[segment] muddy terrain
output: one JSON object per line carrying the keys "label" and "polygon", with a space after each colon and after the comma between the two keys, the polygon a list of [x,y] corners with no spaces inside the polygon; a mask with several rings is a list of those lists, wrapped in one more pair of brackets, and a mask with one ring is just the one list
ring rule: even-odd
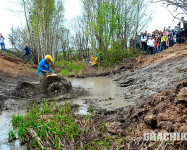
{"label": "muddy terrain", "polygon": [[[34,64],[24,62],[5,53],[0,52],[0,108],[0,112],[18,112],[21,110],[25,110],[25,105],[33,104],[36,100],[39,103],[43,103],[44,99],[49,102],[55,100],[60,103],[67,99],[76,103],[79,107],[79,111],[84,110],[83,113],[86,113],[88,107],[91,106],[95,109],[103,120],[106,120],[106,126],[108,134],[118,134],[125,135],[127,140],[123,143],[128,147],[136,149],[140,147],[144,149],[147,145],[151,149],[158,148],[161,143],[149,143],[146,145],[142,140],[142,135],[144,131],[167,132],[187,132],[187,128],[186,124],[187,118],[187,96],[186,98],[187,88],[187,50],[184,45],[180,46],[175,45],[175,46],[161,53],[153,55],[142,55],[137,58],[133,58],[127,59],[114,69],[104,71],[100,70],[95,75],[93,67],[91,70],[78,77],[99,76],[107,76],[110,80],[100,79],[106,81],[103,82],[93,78],[84,81],[80,79],[76,85],[76,79],[67,79],[73,82],[74,90],[61,96],[53,98],[48,98],[44,95],[40,93],[36,93],[28,97],[21,97],[17,98],[13,93],[20,81],[38,81],[38,77],[36,73],[36,67]],[[170,144],[166,143],[162,143],[162,146],[176,147],[184,148],[186,143],[177,142],[175,144],[171,142]],[[116,85],[110,89],[104,87]],[[128,133],[126,131],[128,127]]]}
{"label": "muddy terrain", "polygon": [[176,82],[183,78],[187,76],[187,54],[185,54],[181,56],[180,57],[167,59],[160,62],[157,62],[148,66],[131,71],[127,71],[120,74],[116,75],[115,79],[118,83],[120,87],[124,87],[123,94],[124,98],[127,99],[136,100],[136,101],[142,98],[146,98],[156,94],[169,88],[174,86]]}
{"label": "muddy terrain", "polygon": [[152,132],[157,133],[166,133],[164,132],[171,133],[171,132],[178,133],[187,133],[187,96],[186,98],[187,90],[187,77],[175,85],[176,86],[165,91],[157,94],[151,97],[142,100],[136,103],[136,106],[129,106],[124,109],[124,108],[117,109],[113,111],[100,112],[100,117],[101,115],[105,121],[106,119],[106,125],[107,129],[110,134],[115,135],[119,134],[124,135],[126,139],[124,143],[125,147],[132,149],[143,149],[141,148],[156,149],[185,149],[187,146],[187,141],[179,141],[161,142],[148,141],[150,142],[143,141],[143,133],[148,133]]}

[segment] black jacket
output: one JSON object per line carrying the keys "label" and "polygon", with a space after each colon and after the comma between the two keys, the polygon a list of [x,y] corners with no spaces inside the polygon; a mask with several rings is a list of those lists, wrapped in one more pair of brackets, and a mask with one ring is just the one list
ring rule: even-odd
{"label": "black jacket", "polygon": [[[186,28],[187,30],[187,21],[184,20],[183,22],[185,30]],[[181,24],[181,20],[179,23],[179,27]]]}

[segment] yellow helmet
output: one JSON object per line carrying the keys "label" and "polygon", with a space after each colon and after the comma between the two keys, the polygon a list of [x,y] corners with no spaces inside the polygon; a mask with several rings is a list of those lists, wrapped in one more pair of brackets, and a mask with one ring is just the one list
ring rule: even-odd
{"label": "yellow helmet", "polygon": [[51,61],[53,61],[53,59],[51,55],[47,55],[46,54],[45,59],[48,63]]}

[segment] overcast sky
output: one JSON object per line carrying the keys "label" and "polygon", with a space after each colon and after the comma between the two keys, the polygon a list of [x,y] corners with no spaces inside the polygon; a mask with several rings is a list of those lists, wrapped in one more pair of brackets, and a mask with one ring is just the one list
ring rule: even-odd
{"label": "overcast sky", "polygon": [[[0,0],[1,1],[0,8],[0,19],[1,17],[0,26],[0,33],[2,33],[4,35],[5,39],[5,44],[8,45],[8,35],[10,32],[11,27],[24,26],[25,24],[25,19],[22,13],[17,12],[22,10],[22,8],[18,5],[19,0]],[[156,29],[162,30],[164,27],[164,26],[168,27],[170,25],[173,29],[174,27],[178,21],[174,22],[172,22],[173,20],[173,18],[168,11],[159,4],[152,4],[150,10],[154,10],[154,18],[148,27],[147,29],[149,33]],[[81,5],[80,0],[64,0],[65,2],[65,18],[69,21],[76,16],[81,14]]]}

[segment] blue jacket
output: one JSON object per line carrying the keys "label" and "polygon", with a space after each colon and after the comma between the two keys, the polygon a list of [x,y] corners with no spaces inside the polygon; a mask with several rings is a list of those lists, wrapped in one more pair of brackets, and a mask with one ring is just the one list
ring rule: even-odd
{"label": "blue jacket", "polygon": [[37,73],[40,74],[40,73],[47,74],[44,72],[42,72],[42,70],[49,71],[52,73],[52,70],[50,70],[50,66],[46,61],[45,59],[42,59],[39,64],[38,67]]}
{"label": "blue jacket", "polygon": [[26,54],[30,54],[31,52],[31,50],[29,46],[28,47],[27,49],[25,45],[24,49]]}

